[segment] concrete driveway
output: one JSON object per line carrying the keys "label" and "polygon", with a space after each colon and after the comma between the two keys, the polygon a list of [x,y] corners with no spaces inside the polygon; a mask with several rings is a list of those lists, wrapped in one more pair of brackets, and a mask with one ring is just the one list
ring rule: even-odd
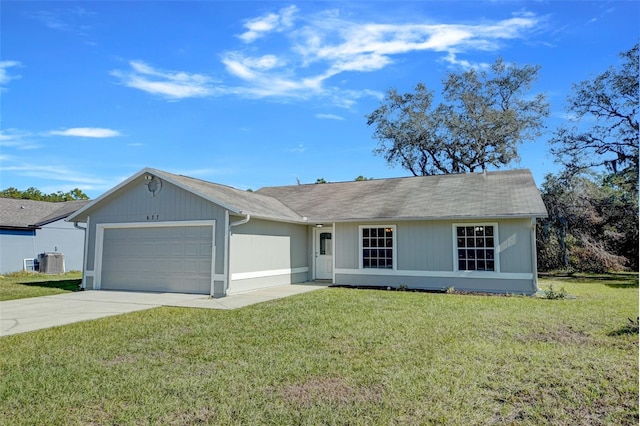
{"label": "concrete driveway", "polygon": [[113,291],[86,291],[0,302],[0,336],[10,335],[82,321],[94,319],[163,306],[169,306],[228,310],[324,288],[327,285],[311,284],[299,284],[278,286],[229,295],[223,298],[214,299],[204,295],[191,294]]}

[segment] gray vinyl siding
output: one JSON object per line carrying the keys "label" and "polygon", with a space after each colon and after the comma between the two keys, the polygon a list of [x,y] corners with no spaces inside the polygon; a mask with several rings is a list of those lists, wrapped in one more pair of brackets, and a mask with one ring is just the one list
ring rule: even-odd
{"label": "gray vinyl siding", "polygon": [[511,220],[501,221],[499,226],[500,238],[500,258],[501,272],[508,273],[529,273],[533,272],[533,263],[531,222],[530,218],[525,220]]}
{"label": "gray vinyl siding", "polygon": [[[380,224],[370,223],[348,223],[336,224],[335,240],[336,238],[336,269],[359,269],[359,226],[396,225],[396,248],[397,270],[428,271],[454,271],[453,256],[454,250],[453,221],[422,221],[400,222],[388,221]],[[527,273],[532,273],[532,246],[530,226],[530,219],[511,219],[497,221],[498,225],[500,258],[500,272]],[[458,221],[454,223],[479,223],[496,222],[489,220],[479,220],[475,221]]]}
{"label": "gray vinyl siding", "polygon": [[142,176],[119,191],[111,195],[109,201],[101,204],[88,212],[90,217],[89,226],[90,231],[87,256],[87,271],[95,271],[95,250],[96,228],[97,224],[112,223],[157,222],[203,220],[216,220],[215,244],[216,248],[215,273],[222,274],[224,270],[224,256],[225,234],[224,230],[225,216],[225,209],[194,194],[164,181],[161,191],[153,198],[148,191]]}
{"label": "gray vinyl siding", "polygon": [[335,258],[335,267],[338,269],[342,268],[349,269],[358,269],[359,265],[359,229],[358,224],[350,223],[336,223],[333,237],[335,240],[335,250],[334,254]]}
{"label": "gray vinyl siding", "polygon": [[[308,267],[308,253],[309,247],[308,230],[306,225],[300,225],[256,219],[252,219],[246,224],[240,225],[232,228],[230,256],[230,273],[241,273],[267,271],[293,268]],[[230,221],[238,220],[234,216]]]}
{"label": "gray vinyl siding", "polygon": [[452,226],[450,222],[441,221],[427,222],[419,222],[405,222],[399,223],[396,229],[397,235],[397,265],[399,270],[444,271],[453,271],[453,254]]}

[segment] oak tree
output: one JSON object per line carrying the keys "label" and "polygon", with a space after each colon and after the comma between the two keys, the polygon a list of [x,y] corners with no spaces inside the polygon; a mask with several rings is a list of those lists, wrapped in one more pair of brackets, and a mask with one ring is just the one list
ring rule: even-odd
{"label": "oak tree", "polygon": [[396,89],[389,89],[381,106],[366,117],[368,125],[375,125],[374,137],[380,142],[373,153],[383,156],[390,165],[399,165],[416,176],[438,174],[471,172],[489,167],[499,168],[519,159],[517,149],[519,144],[540,135],[543,128],[543,119],[548,116],[549,107],[543,94],[530,95],[530,89],[537,76],[539,66],[507,64],[499,58],[489,69],[480,71],[473,69],[459,73],[448,73],[443,82],[442,97],[444,102],[434,106],[434,93],[421,83],[417,84],[413,93],[400,94]]}
{"label": "oak tree", "polygon": [[632,191],[637,191],[638,173],[638,155],[639,133],[638,117],[639,99],[639,74],[638,43],[629,50],[620,54],[622,61],[618,66],[613,66],[591,80],[583,81],[573,86],[573,92],[568,99],[567,112],[571,119],[557,130],[552,140],[552,152],[565,167],[567,172],[575,174],[588,169],[604,167],[610,172],[623,177]]}

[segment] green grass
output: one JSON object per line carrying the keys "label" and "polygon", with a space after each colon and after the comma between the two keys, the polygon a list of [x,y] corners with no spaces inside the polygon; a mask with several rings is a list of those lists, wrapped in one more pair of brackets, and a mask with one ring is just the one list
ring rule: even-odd
{"label": "green grass", "polygon": [[78,291],[81,283],[82,276],[81,272],[73,272],[57,275],[47,275],[36,273],[22,272],[0,275],[0,301],[32,297],[36,297]]}
{"label": "green grass", "polygon": [[541,282],[542,287],[561,285],[576,299],[549,300],[529,297],[485,296],[341,289],[333,288],[230,311],[162,308],[0,338],[0,419],[19,425],[45,424],[138,425],[154,424],[401,425],[438,424],[465,425],[507,424],[594,425],[638,425],[638,333],[628,322],[638,317],[637,276],[630,276],[618,286],[608,286],[603,280],[555,279]]}

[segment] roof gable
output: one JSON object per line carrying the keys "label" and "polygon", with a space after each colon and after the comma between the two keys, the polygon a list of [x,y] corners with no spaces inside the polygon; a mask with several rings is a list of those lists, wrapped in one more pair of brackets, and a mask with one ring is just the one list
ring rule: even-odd
{"label": "roof gable", "polygon": [[209,182],[198,179],[150,168],[145,168],[99,197],[91,203],[70,216],[67,220],[72,221],[85,221],[92,210],[111,199],[116,194],[124,190],[131,184],[137,181],[145,174],[156,176],[163,180],[228,210],[233,214],[249,214],[256,217],[275,220],[296,222],[303,221],[302,217],[278,200],[272,197],[241,190],[224,185]]}

